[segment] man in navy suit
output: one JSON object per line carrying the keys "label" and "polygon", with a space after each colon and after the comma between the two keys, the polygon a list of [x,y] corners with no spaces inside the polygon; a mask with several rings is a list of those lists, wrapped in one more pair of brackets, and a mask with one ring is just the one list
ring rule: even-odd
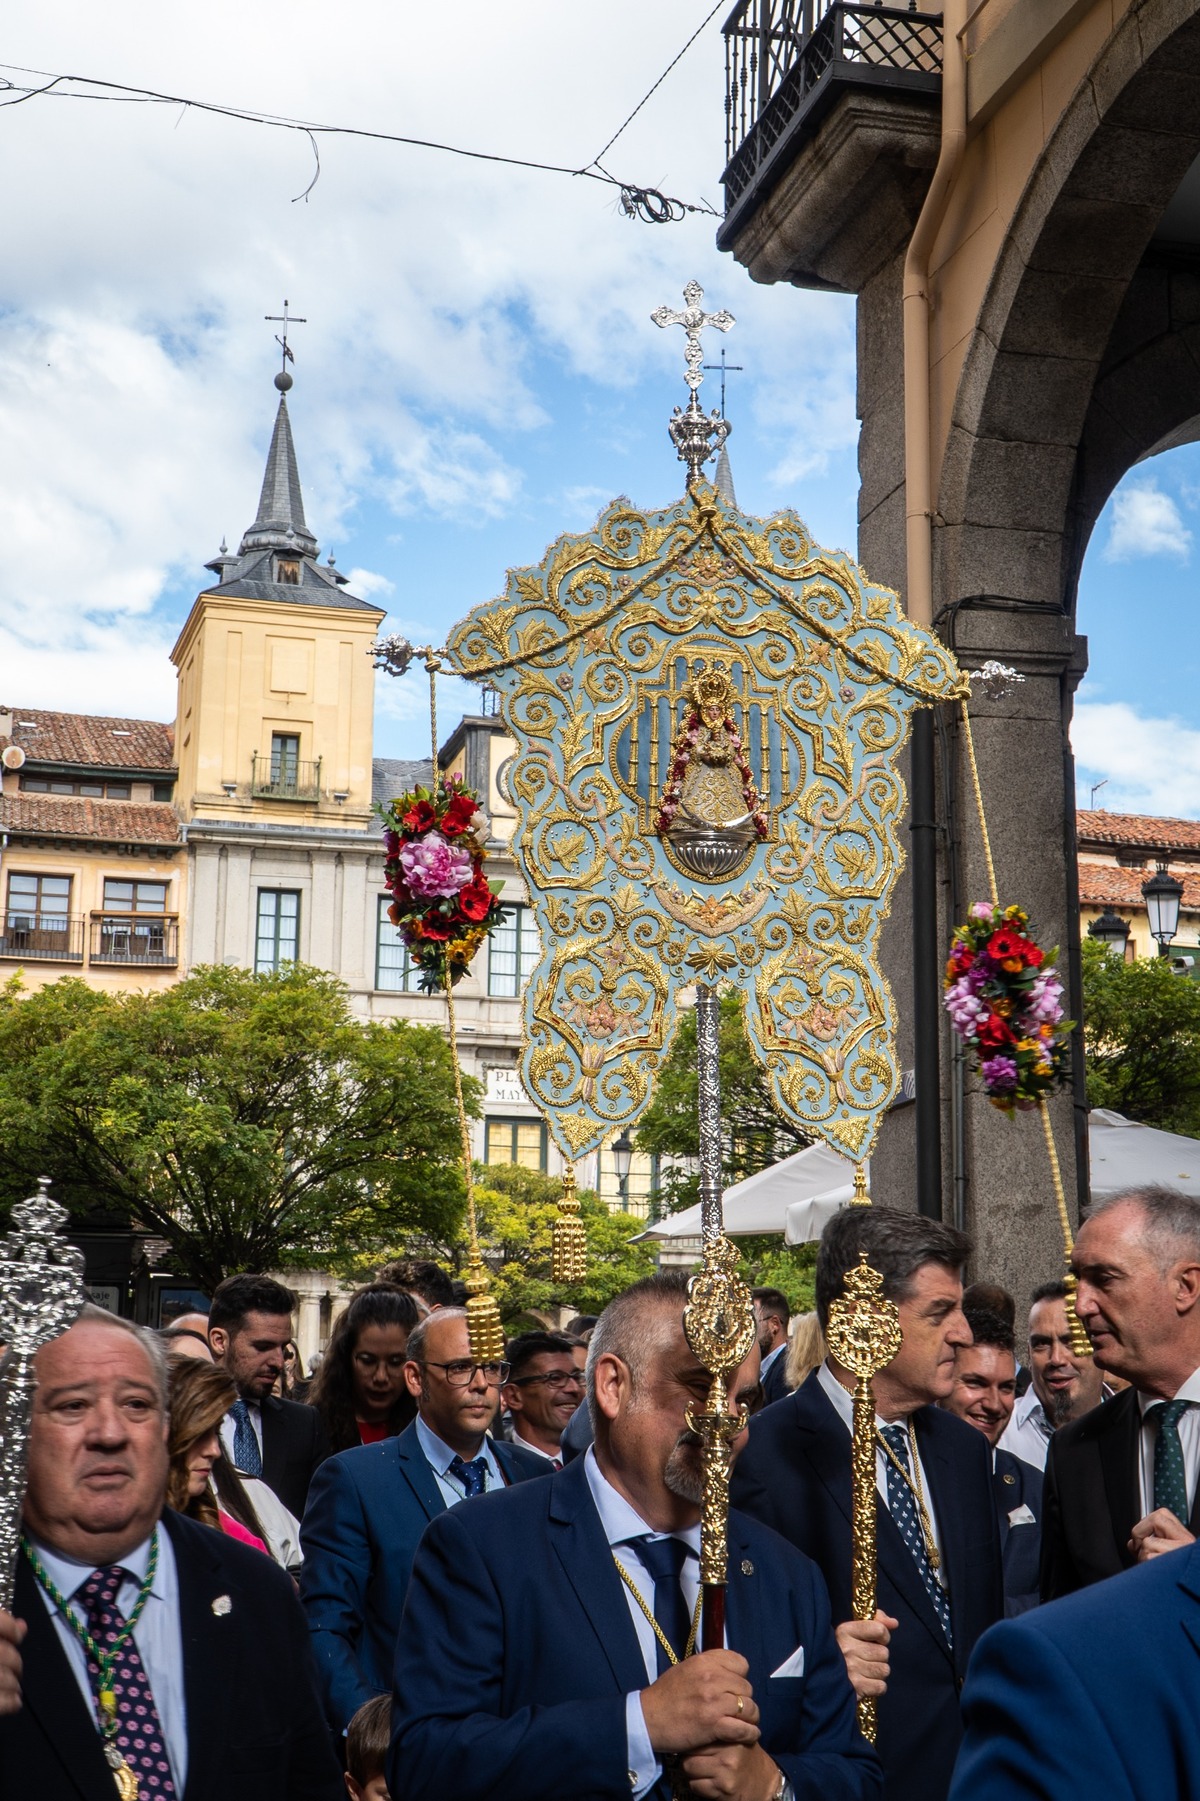
{"label": "man in navy suit", "polygon": [[415,1549],[430,1520],[464,1499],[544,1474],[550,1466],[531,1452],[485,1436],[495,1416],[506,1364],[475,1365],[470,1354],[465,1310],[441,1308],[412,1330],[404,1377],[418,1404],[418,1418],[397,1437],[343,1452],[324,1463],[314,1477],[301,1529],[304,1562],[300,1595],[311,1632],[323,1707],[332,1730],[340,1736],[359,1707],[389,1688],[396,1639]]}
{"label": "man in navy suit", "polygon": [[795,1392],[755,1418],[732,1480],[733,1503],[785,1535],[819,1564],[826,1578],[847,1668],[860,1693],[879,1696],[877,1744],[888,1801],[943,1801],[962,1732],[957,1698],[972,1646],[1003,1611],[999,1536],[993,1500],[990,1452],[981,1435],[936,1405],[953,1388],[955,1349],[969,1339],[961,1305],[961,1271],[971,1247],[963,1234],[934,1220],[878,1206],[843,1209],[827,1224],[818,1254],[815,1303],[823,1330],[848,1273],[864,1251],[899,1310],[903,1344],[895,1359],[873,1379],[878,1428],[878,1611],[874,1621],[853,1621],[851,1433],[853,1377],[830,1359]]}
{"label": "man in navy suit", "polygon": [[956,1349],[954,1388],[943,1405],[982,1433],[992,1449],[994,1494],[1001,1544],[1006,1618],[1038,1605],[1043,1473],[998,1445],[1012,1417],[1016,1399],[1015,1333],[1003,1318],[985,1309],[967,1305],[964,1310],[972,1342]]}
{"label": "man in navy suit", "polygon": [[1065,1796],[1103,1797],[1103,1801],[1194,1801],[1200,1787],[1200,1548],[1193,1544],[988,1631],[972,1658],[963,1695],[965,1733],[949,1801],[1062,1801]]}
{"label": "man in navy suit", "polygon": [[752,1290],[752,1294],[761,1360],[760,1381],[764,1406],[784,1398],[789,1391],[786,1380],[790,1310],[786,1297],[776,1287],[759,1287]]}
{"label": "man in navy suit", "polygon": [[[740,1801],[863,1801],[880,1793],[877,1761],[857,1730],[854,1697],[833,1635],[824,1585],[813,1564],[758,1524],[730,1513],[726,1637],[730,1648],[690,1655],[698,1617],[702,1452],[685,1419],[689,1407],[703,1406],[710,1382],[683,1337],[686,1279],[673,1273],[644,1280],[610,1303],[595,1330],[589,1350],[588,1387],[595,1428],[594,1446],[549,1480],[497,1495],[434,1521],[417,1552],[396,1657],[390,1792],[411,1801],[629,1801],[670,1796],[673,1770],[700,1796]],[[757,1389],[757,1347],[730,1384],[734,1407]]]}

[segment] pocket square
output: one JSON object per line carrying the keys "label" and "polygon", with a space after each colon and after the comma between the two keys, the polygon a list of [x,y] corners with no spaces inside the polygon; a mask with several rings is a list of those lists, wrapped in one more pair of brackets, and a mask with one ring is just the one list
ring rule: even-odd
{"label": "pocket square", "polygon": [[1009,1524],[1014,1527],[1024,1524],[1037,1524],[1036,1517],[1027,1505],[1024,1504],[1010,1511],[1008,1515]]}
{"label": "pocket square", "polygon": [[771,1679],[778,1678],[797,1678],[803,1676],[805,1663],[805,1650],[801,1644],[771,1675]]}

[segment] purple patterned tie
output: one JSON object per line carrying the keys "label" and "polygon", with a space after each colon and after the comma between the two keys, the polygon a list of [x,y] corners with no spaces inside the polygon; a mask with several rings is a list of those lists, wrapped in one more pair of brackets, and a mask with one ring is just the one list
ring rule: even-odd
{"label": "purple patterned tie", "polygon": [[[146,1672],[133,1637],[128,1638],[119,1653],[113,1671],[112,1689],[116,1697],[117,1733],[114,1743],[137,1779],[139,1800],[175,1801],[176,1794],[160,1721]],[[97,1568],[72,1598],[86,1611],[89,1631],[99,1648],[109,1650],[127,1623],[116,1607],[116,1597],[124,1580],[137,1581],[119,1565]],[[86,1666],[94,1693],[99,1691],[100,1670],[89,1654]]]}

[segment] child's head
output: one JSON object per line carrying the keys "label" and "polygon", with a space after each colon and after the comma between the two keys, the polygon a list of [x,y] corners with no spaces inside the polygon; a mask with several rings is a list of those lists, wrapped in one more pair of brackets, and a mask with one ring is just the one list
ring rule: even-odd
{"label": "child's head", "polygon": [[391,1729],[391,1699],[385,1695],[375,1698],[361,1707],[352,1718],[347,1732],[345,1784],[351,1801],[390,1801],[385,1778],[385,1768]]}

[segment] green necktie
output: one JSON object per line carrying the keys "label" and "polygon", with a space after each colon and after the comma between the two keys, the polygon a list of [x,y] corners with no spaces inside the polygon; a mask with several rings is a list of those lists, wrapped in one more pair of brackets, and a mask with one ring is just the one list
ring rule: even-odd
{"label": "green necktie", "polygon": [[1158,1427],[1154,1453],[1154,1508],[1167,1508],[1185,1526],[1188,1519],[1186,1469],[1178,1422],[1185,1412],[1196,1403],[1177,1399],[1167,1403],[1160,1403],[1147,1410],[1147,1418],[1154,1418]]}

